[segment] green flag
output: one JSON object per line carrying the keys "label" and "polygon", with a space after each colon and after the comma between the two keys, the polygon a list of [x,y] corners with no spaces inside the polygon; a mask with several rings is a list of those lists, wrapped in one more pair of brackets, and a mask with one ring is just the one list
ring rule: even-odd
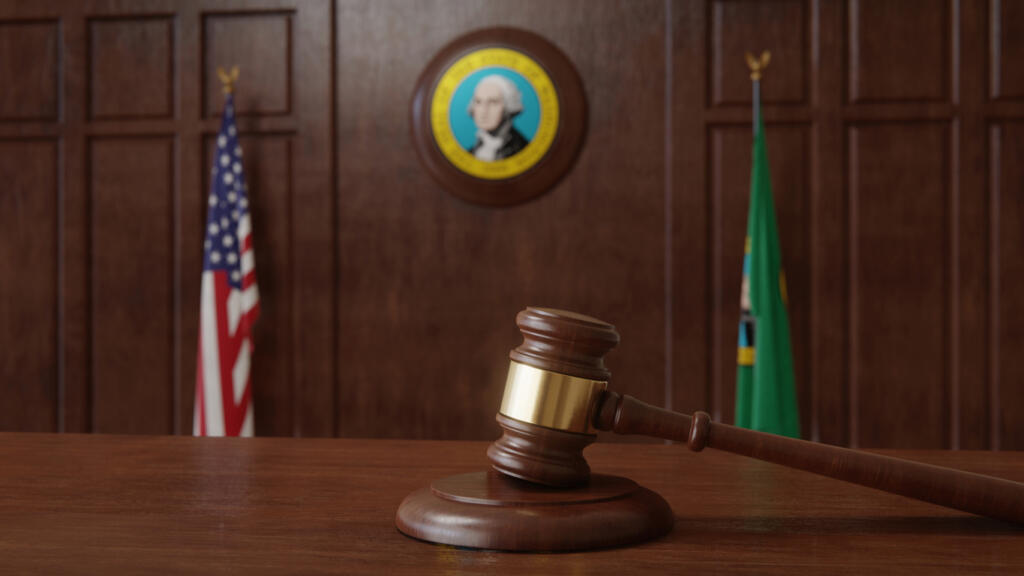
{"label": "green flag", "polygon": [[789,325],[786,308],[787,297],[771,187],[771,180],[763,125],[755,98],[755,130],[752,155],[751,190],[743,268],[735,418],[736,426],[799,438],[800,430],[795,388]]}

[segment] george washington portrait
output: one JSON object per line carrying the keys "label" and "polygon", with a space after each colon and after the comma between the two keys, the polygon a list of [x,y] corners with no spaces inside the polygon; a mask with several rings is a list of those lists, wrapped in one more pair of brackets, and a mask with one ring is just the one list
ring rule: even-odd
{"label": "george washington portrait", "polygon": [[490,162],[511,157],[525,148],[529,141],[513,124],[513,120],[523,111],[523,97],[519,88],[509,79],[496,73],[484,77],[476,84],[467,111],[476,126],[476,138],[474,144],[466,149],[479,160]]}

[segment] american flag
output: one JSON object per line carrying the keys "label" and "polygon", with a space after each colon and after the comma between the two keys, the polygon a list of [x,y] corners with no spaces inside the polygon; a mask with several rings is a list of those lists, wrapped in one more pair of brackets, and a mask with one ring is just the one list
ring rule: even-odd
{"label": "american flag", "polygon": [[208,207],[200,303],[200,322],[193,434],[197,436],[253,436],[253,422],[250,377],[253,346],[251,329],[259,314],[259,302],[254,265],[249,204],[242,164],[242,151],[238,141],[233,102],[233,96],[229,94],[226,99],[222,123],[217,142]]}

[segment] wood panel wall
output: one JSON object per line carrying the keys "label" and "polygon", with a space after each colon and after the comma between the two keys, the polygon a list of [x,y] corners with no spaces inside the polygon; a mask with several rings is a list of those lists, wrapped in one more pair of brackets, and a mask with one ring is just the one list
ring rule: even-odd
{"label": "wood panel wall", "polygon": [[[216,65],[238,64],[243,70],[236,103],[254,209],[255,246],[263,309],[253,376],[257,434],[492,439],[509,349],[518,343],[513,315],[525,305],[567,306],[617,324],[623,343],[609,358],[618,389],[679,410],[707,409],[724,422],[732,419],[740,270],[749,186],[750,88],[742,52],[769,48],[774,56],[762,88],[774,187],[788,281],[803,435],[814,440],[861,447],[1024,448],[1024,306],[1014,297],[1024,278],[1024,86],[1024,7],[1010,0],[647,0],[473,1],[333,0],[42,1],[0,4],[0,429],[187,434],[191,428],[203,208],[220,105]],[[587,138],[576,166],[549,194],[521,206],[491,210],[460,202],[438,187],[421,168],[409,140],[408,107],[415,78],[436,51],[462,32],[493,25],[519,26],[551,39],[573,60],[584,82],[590,113]]]}
{"label": "wood panel wall", "polygon": [[127,4],[116,1],[5,3],[0,7],[0,176],[2,184],[0,286],[0,428],[131,433],[190,433],[191,427],[202,237],[212,139],[218,128],[222,97],[215,71],[218,65],[237,63],[246,72],[237,107],[253,200],[257,264],[264,295],[264,322],[256,337],[258,429],[270,434],[326,434],[332,430],[302,428],[299,409],[324,403],[311,383],[333,383],[333,342],[332,91],[332,5],[328,2],[144,1]]}

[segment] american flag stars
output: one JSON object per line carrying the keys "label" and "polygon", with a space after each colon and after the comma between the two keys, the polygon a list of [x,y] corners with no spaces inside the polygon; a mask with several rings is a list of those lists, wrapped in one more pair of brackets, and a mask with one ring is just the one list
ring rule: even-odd
{"label": "american flag stars", "polygon": [[[213,184],[209,200],[209,211],[206,241],[204,245],[204,270],[225,270],[232,288],[241,289],[243,277],[248,271],[243,268],[243,259],[237,239],[242,237],[241,232],[246,232],[248,211],[247,188],[241,163],[242,151],[237,141],[237,132],[232,125],[218,136],[216,154],[212,177]],[[230,121],[234,115],[233,105],[229,104],[225,108],[225,118]]]}

